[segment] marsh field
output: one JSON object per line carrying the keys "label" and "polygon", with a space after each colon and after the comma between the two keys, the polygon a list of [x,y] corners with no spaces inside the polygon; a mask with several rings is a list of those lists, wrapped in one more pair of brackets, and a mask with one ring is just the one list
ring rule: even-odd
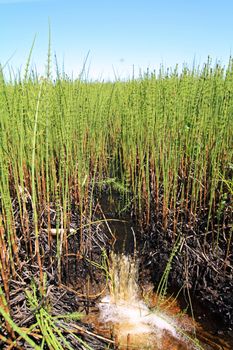
{"label": "marsh field", "polygon": [[[197,321],[206,336],[195,338],[192,344],[153,345],[152,349],[232,349],[233,311],[233,248],[232,225],[233,160],[233,60],[225,67],[207,61],[202,67],[166,69],[162,68],[157,72],[147,72],[139,77],[125,81],[105,82],[93,82],[82,79],[71,79],[57,68],[56,78],[51,78],[49,63],[45,76],[41,78],[27,66],[23,74],[12,74],[6,80],[3,68],[0,75],[0,313],[0,349],[122,349],[113,333],[99,334],[94,324],[84,319],[98,307],[99,300],[107,294],[114,280],[111,265],[111,253],[120,241],[121,253],[134,255],[138,262],[138,285],[150,285],[160,298],[176,298],[185,316]],[[127,349],[134,348],[127,337]]]}

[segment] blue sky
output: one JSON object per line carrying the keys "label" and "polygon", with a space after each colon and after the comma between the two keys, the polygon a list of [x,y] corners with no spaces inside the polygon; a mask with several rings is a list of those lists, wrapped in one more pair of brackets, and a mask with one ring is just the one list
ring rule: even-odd
{"label": "blue sky", "polygon": [[51,22],[53,62],[55,51],[61,67],[64,60],[65,70],[69,75],[73,72],[75,76],[79,73],[87,53],[90,52],[88,57],[89,77],[93,79],[100,78],[108,79],[114,77],[114,73],[125,79],[133,72],[133,65],[136,73],[140,67],[143,71],[148,67],[156,70],[162,62],[167,67],[173,66],[177,63],[181,65],[185,62],[192,66],[194,58],[197,63],[203,63],[209,54],[215,62],[216,58],[225,65],[233,48],[233,0],[159,0],[141,0],[119,0],[115,1],[107,0],[8,0],[0,0],[0,61],[3,65],[11,57],[9,64],[14,70],[23,69],[35,34],[36,38],[32,61],[36,66],[41,75],[45,69],[48,41],[48,18]]}

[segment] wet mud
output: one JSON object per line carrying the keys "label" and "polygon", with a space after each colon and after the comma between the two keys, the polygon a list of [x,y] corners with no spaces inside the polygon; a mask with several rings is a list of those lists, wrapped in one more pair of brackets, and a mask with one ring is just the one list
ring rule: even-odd
{"label": "wet mud", "polygon": [[[186,300],[188,305],[191,299],[193,304],[198,305],[196,308],[200,318],[205,323],[205,317],[211,316],[220,332],[224,332],[226,334],[233,335],[233,300],[232,296],[233,284],[233,264],[232,257],[228,257],[229,261],[225,262],[225,253],[220,244],[217,248],[212,245],[204,235],[193,230],[188,233],[186,229],[186,234],[180,236],[180,244],[171,264],[171,268],[168,278],[168,289],[178,291],[181,287],[183,290],[183,304]],[[151,279],[155,285],[158,285],[166,267],[174,247],[174,239],[170,231],[164,232],[161,227],[154,225],[153,230],[147,231],[146,238],[141,242],[143,254],[143,269],[149,270]],[[204,308],[205,312],[201,313]]]}

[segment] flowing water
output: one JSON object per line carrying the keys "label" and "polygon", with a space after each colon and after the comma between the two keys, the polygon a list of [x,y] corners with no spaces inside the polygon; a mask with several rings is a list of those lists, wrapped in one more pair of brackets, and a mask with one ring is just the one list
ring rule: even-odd
{"label": "flowing water", "polygon": [[100,322],[113,326],[113,333],[119,344],[120,349],[125,349],[129,348],[138,349],[198,349],[197,340],[192,343],[191,338],[187,331],[191,331],[192,325],[192,321],[179,321],[179,317],[176,317],[169,312],[169,307],[167,311],[161,311],[159,306],[153,309],[149,308],[146,302],[140,294],[138,283],[138,270],[137,261],[133,258],[128,256],[111,254],[111,264],[110,273],[111,279],[109,285],[109,294],[104,297],[99,303],[100,317]]}
{"label": "flowing water", "polygon": [[106,337],[114,339],[115,344],[117,348],[123,350],[130,349],[141,350],[145,349],[152,350],[194,350],[199,349],[210,350],[231,349],[224,342],[218,343],[202,330],[200,326],[197,324],[180,309],[174,299],[170,298],[161,298],[153,292],[149,286],[144,287],[143,291],[139,288],[138,281],[138,264],[135,258],[121,254],[112,253],[110,258],[109,283],[108,293],[101,299],[98,305],[98,312],[94,314],[90,314],[86,320],[95,326],[96,331]]}

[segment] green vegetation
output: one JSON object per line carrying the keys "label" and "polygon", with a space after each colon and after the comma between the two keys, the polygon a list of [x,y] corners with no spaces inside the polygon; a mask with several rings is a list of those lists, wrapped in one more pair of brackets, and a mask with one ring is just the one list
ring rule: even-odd
{"label": "green vegetation", "polygon": [[[50,64],[45,78],[39,78],[35,72],[29,73],[29,62],[24,77],[16,75],[9,80],[4,79],[4,72],[0,71],[0,267],[3,288],[0,295],[1,314],[5,317],[7,329],[13,333],[19,331],[9,319],[9,285],[11,278],[17,279],[22,267],[21,245],[25,246],[26,259],[32,260],[39,268],[40,290],[42,294],[45,288],[43,274],[43,248],[40,244],[41,231],[46,227],[49,247],[53,239],[51,231],[51,208],[56,212],[56,251],[58,282],[62,281],[61,268],[64,256],[68,254],[67,238],[70,231],[72,204],[79,214],[80,218],[85,217],[92,221],[94,191],[98,184],[112,182],[121,189],[122,208],[129,208],[129,204],[143,227],[150,225],[152,216],[162,221],[163,227],[166,231],[169,216],[172,211],[175,241],[177,223],[183,219],[190,227],[199,215],[206,216],[206,232],[219,224],[218,234],[212,234],[213,246],[217,245],[224,229],[228,228],[226,237],[228,255],[232,236],[225,214],[229,207],[232,194],[233,132],[233,60],[230,58],[228,67],[224,68],[218,64],[212,66],[210,60],[201,68],[189,69],[185,66],[180,74],[177,69],[167,71],[161,68],[158,74],[148,72],[140,78],[122,82],[92,82],[70,79],[57,69],[57,78],[53,81],[50,77]],[[77,233],[80,237],[80,252],[86,249],[81,227]],[[45,315],[46,319],[55,327],[53,321]],[[28,336],[21,334],[27,342]]]}

